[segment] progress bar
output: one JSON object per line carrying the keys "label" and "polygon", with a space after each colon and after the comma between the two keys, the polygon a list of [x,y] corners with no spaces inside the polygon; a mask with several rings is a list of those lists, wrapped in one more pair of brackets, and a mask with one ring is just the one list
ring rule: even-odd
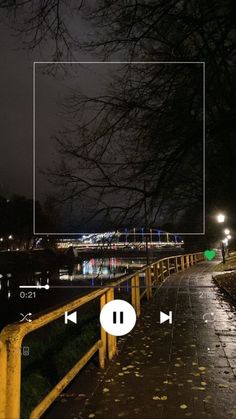
{"label": "progress bar", "polygon": [[45,285],[34,285],[36,286],[30,285],[20,285],[19,288],[24,289],[44,289],[48,290],[53,287],[51,287],[47,284]]}
{"label": "progress bar", "polygon": [[[102,285],[92,285],[94,286],[88,285],[65,286],[61,285],[56,286],[51,286],[47,285],[38,285],[34,286],[26,285],[20,285],[19,288],[24,289],[47,289],[45,290],[54,289],[81,289],[112,288],[122,288],[126,289],[127,287],[130,288],[146,288],[146,285],[135,286],[129,285],[108,285],[110,284]],[[193,289],[198,288],[200,289],[205,288],[212,289],[216,287],[212,286],[197,285],[195,286],[189,286],[189,291],[192,287]],[[175,286],[168,286],[167,290],[179,288],[178,284]],[[152,288],[159,288],[161,287],[163,283],[162,283],[158,285],[153,285]],[[188,289],[183,291],[182,292],[180,288],[179,292],[182,293],[188,293]]]}

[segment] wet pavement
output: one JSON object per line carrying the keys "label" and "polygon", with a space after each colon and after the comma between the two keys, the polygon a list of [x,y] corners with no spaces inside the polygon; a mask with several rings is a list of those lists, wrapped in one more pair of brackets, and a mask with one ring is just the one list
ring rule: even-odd
{"label": "wet pavement", "polygon": [[[196,419],[206,418],[219,419],[236,418],[236,306],[218,288],[212,279],[212,274],[216,262],[202,262],[181,273],[171,275],[156,292],[153,299],[142,305],[142,315],[133,332],[126,337],[119,339],[119,353],[103,372],[93,365],[83,372],[57,401],[46,416],[47,418],[82,419],[92,418],[105,419],[127,418],[132,419],[176,419],[189,417]],[[173,313],[173,323],[160,323],[160,311]]]}

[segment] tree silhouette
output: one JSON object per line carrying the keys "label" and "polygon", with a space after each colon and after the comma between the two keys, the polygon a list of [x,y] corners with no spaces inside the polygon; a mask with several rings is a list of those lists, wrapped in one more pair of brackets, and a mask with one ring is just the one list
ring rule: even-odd
{"label": "tree silhouette", "polygon": [[131,65],[127,64],[116,70],[116,75],[112,79],[112,84],[105,93],[90,97],[81,94],[77,87],[64,103],[64,108],[68,125],[56,138],[62,158],[60,164],[50,171],[50,180],[61,188],[60,194],[62,202],[75,201],[86,202],[86,217],[83,222],[96,218],[102,217],[117,227],[125,224],[129,226],[142,225],[144,217],[144,207],[147,202],[148,217],[150,225],[155,225],[163,217],[178,217],[185,209],[202,202],[203,166],[203,154],[202,65],[165,64]]}

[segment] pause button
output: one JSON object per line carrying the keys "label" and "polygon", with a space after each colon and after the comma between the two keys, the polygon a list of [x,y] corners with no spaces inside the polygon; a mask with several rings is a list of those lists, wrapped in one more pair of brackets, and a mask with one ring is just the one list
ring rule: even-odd
{"label": "pause button", "polygon": [[119,299],[115,299],[106,304],[101,311],[100,316],[100,322],[104,330],[108,333],[115,336],[120,336],[124,335],[128,333],[132,330],[135,325],[136,321],[136,314],[134,309],[132,305],[125,301]]}
{"label": "pause button", "polygon": [[[123,324],[124,322],[124,313],[123,311],[119,313],[120,319],[120,324]],[[113,324],[116,324],[117,322],[117,312],[115,311],[113,311]]]}

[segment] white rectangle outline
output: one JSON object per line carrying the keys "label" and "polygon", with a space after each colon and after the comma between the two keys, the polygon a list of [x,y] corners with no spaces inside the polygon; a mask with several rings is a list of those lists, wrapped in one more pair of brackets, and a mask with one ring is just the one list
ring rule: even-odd
{"label": "white rectangle outline", "polygon": [[136,64],[202,64],[203,68],[203,232],[199,233],[184,233],[174,232],[169,234],[185,236],[186,235],[205,235],[206,218],[206,189],[205,184],[206,176],[206,141],[205,132],[206,128],[205,105],[205,86],[206,82],[205,73],[205,61],[130,61],[111,61],[107,62],[95,61],[65,61],[61,62],[43,61],[34,61],[33,64],[33,235],[41,235],[66,236],[77,236],[81,234],[91,234],[89,233],[39,233],[35,232],[35,228],[36,192],[36,155],[35,151],[36,131],[36,124],[35,111],[36,105],[35,76],[35,72],[36,64],[93,64]]}

